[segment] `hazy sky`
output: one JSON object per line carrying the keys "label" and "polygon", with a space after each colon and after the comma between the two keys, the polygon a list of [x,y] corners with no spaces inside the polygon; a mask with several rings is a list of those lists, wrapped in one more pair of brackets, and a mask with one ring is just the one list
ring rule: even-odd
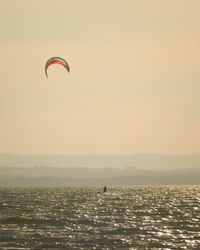
{"label": "hazy sky", "polygon": [[[159,153],[171,154],[200,153],[200,4],[200,0],[72,0],[44,0],[40,1],[28,0],[0,0],[0,53],[1,57],[0,104],[0,153],[8,153],[29,154],[33,153],[50,154],[108,154]],[[47,59],[52,56],[62,56],[69,62],[71,69],[70,75],[61,65],[54,65],[49,68],[47,80],[44,71],[44,65]]]}

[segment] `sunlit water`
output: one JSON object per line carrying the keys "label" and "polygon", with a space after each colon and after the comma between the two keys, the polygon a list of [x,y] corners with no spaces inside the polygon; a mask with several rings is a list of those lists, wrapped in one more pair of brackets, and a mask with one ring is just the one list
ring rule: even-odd
{"label": "sunlit water", "polygon": [[181,186],[176,187],[164,186],[156,186],[154,187],[110,188],[107,193],[99,194],[100,189],[96,188],[20,188],[0,189],[0,249],[69,249],[200,249],[200,186]]}

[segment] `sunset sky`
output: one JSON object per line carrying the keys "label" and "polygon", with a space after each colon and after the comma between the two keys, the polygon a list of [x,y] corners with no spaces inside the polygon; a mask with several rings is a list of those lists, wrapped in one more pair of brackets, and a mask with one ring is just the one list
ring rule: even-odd
{"label": "sunset sky", "polygon": [[[72,0],[44,0],[40,1],[28,0],[0,0],[0,53],[1,57],[0,80],[0,153],[31,154],[124,154],[147,153],[174,154],[187,154],[200,153],[200,0],[192,0]],[[69,63],[71,70],[69,75],[61,65],[51,65],[48,71],[49,78],[47,80],[44,70],[45,63],[51,56],[61,56]]]}

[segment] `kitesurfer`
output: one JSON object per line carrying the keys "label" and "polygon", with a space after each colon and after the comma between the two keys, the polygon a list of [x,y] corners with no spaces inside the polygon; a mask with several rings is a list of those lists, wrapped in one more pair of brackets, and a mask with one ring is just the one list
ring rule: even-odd
{"label": "kitesurfer", "polygon": [[107,191],[107,187],[105,186],[104,185],[103,192],[103,193]]}

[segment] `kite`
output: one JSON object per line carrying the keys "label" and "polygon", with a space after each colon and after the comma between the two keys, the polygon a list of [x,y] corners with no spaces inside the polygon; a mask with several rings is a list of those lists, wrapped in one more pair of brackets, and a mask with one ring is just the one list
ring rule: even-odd
{"label": "kite", "polygon": [[45,72],[47,79],[48,77],[47,70],[50,65],[55,64],[59,64],[65,67],[65,68],[68,72],[68,74],[70,70],[69,65],[63,58],[59,57],[52,57],[49,59],[48,60],[45,65]]}

